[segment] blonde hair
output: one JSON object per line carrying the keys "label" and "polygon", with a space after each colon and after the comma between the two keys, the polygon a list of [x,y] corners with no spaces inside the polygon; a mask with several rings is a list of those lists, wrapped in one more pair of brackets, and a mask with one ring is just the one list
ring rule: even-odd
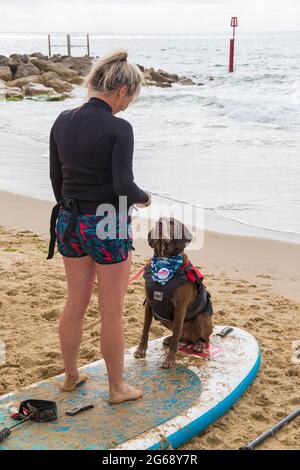
{"label": "blonde hair", "polygon": [[135,97],[139,94],[144,75],[138,66],[127,62],[127,58],[128,54],[126,50],[122,49],[117,49],[99,58],[94,64],[91,70],[84,80],[84,86],[88,88],[88,96],[97,91],[107,94],[111,94],[118,88],[123,85],[126,85],[128,89],[127,95]]}

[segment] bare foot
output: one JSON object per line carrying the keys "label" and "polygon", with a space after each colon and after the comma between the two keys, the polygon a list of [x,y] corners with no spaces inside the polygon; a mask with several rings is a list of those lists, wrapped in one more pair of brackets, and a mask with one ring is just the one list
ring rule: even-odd
{"label": "bare foot", "polygon": [[117,390],[111,390],[110,389],[108,402],[112,404],[116,404],[121,403],[128,400],[135,400],[142,397],[143,393],[141,389],[125,384],[123,384],[123,386]]}
{"label": "bare foot", "polygon": [[87,380],[88,376],[84,374],[79,374],[75,377],[74,377],[66,375],[62,384],[60,387],[62,391],[72,391],[79,385],[83,383]]}

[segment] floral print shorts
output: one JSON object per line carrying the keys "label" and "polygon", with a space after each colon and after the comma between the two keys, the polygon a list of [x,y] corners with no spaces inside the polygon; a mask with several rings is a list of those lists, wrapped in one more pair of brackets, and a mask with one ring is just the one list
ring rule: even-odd
{"label": "floral print shorts", "polygon": [[121,262],[127,259],[129,250],[134,250],[132,244],[132,239],[131,220],[127,214],[117,213],[109,217],[103,215],[85,214],[78,214],[75,226],[68,241],[63,241],[63,237],[71,215],[71,210],[60,207],[56,224],[56,233],[58,250],[63,256],[70,257],[81,257],[90,255],[94,261],[100,264],[109,264]]}

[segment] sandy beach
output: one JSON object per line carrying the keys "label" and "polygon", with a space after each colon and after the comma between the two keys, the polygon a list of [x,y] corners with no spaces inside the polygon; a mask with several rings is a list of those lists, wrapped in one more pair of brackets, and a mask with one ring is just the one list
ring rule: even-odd
{"label": "sandy beach", "polygon": [[[300,295],[299,282],[300,248],[297,244],[252,237],[242,237],[205,232],[204,247],[198,251],[187,251],[193,263],[201,268],[205,276],[206,284],[213,297],[215,312],[214,320],[216,324],[228,324],[244,328],[255,336],[259,342],[262,353],[261,371],[250,388],[228,413],[183,447],[183,449],[236,449],[253,438],[300,405],[300,365],[292,363],[292,342],[300,339]],[[7,356],[5,364],[0,365],[0,395],[63,372],[63,365],[59,349],[58,332],[58,321],[66,293],[66,285],[61,257],[58,253],[51,261],[46,261],[48,243],[49,217],[53,203],[7,192],[1,190],[0,195],[0,339],[5,342]],[[128,347],[137,344],[142,327],[144,291],[143,278],[139,278],[128,287],[124,308],[126,341]],[[101,357],[99,350],[99,336],[100,322],[95,291],[85,319],[84,333],[80,356],[80,366]],[[262,445],[259,449],[300,449],[299,418]],[[145,240],[135,239],[131,274],[135,273],[153,253]],[[151,327],[151,338],[159,337],[167,332],[156,321]],[[133,236],[135,233],[135,223],[146,223],[141,217],[133,221]]]}

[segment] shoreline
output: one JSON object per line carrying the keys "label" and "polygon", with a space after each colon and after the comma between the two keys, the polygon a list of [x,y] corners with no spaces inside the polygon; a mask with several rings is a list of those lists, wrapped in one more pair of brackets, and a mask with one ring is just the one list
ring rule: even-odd
{"label": "shoreline", "polygon": [[[300,247],[296,244],[288,242],[250,236],[241,236],[224,234],[207,230],[203,232],[198,227],[194,233],[200,237],[204,237],[202,249],[186,249],[193,263],[202,267],[205,273],[208,269],[221,277],[223,273],[231,273],[235,278],[242,277],[252,283],[265,285],[269,283],[274,293],[287,297],[293,301],[300,302],[300,289],[298,288],[300,280]],[[0,226],[15,230],[29,230],[42,236],[45,240],[49,240],[50,213],[55,202],[34,198],[0,190]],[[134,217],[132,226],[133,230],[134,247],[147,258],[152,255],[152,250],[149,246],[146,239],[136,238],[141,231],[145,233],[154,223],[153,219],[149,222],[146,217],[146,209],[139,209],[145,213]]]}
{"label": "shoreline", "polygon": [[[19,190],[16,194],[36,199],[55,203],[48,175],[48,158],[44,156],[48,152],[46,144],[35,140],[28,136],[10,133],[9,131],[0,130],[0,156],[2,152],[4,157],[0,157],[2,172],[0,179],[0,191],[12,192],[15,193],[15,187]],[[153,193],[153,202],[160,204],[176,204],[179,206],[198,209],[203,212],[205,221],[205,227],[209,232],[213,232],[224,235],[242,236],[267,239],[293,243],[300,245],[300,234],[293,232],[282,231],[265,228],[249,224],[218,214],[216,209],[202,208],[181,200],[177,200],[172,197],[160,195]],[[41,181],[40,176],[41,174],[45,175],[45,180]],[[35,181],[34,190],[31,189],[33,180]],[[25,159],[28,163],[25,168],[23,165]]]}

